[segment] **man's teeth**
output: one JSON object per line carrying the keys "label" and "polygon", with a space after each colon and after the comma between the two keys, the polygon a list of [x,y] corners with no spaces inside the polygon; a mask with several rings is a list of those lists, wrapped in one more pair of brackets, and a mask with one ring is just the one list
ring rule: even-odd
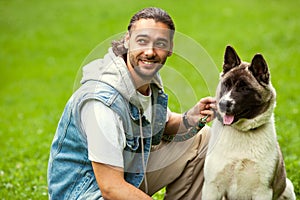
{"label": "man's teeth", "polygon": [[155,62],[151,61],[143,61],[143,63],[148,64],[153,64]]}

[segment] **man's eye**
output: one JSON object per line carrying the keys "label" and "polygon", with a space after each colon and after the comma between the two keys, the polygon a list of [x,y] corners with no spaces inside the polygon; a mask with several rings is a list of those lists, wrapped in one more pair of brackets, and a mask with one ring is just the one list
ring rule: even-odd
{"label": "man's eye", "polygon": [[147,44],[147,41],[144,39],[138,39],[137,42],[139,44]]}
{"label": "man's eye", "polygon": [[167,43],[165,42],[156,42],[155,45],[157,48],[166,48],[167,47]]}

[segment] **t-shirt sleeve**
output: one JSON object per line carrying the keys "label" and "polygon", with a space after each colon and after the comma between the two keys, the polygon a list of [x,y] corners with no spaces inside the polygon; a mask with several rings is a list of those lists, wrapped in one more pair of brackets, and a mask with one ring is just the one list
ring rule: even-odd
{"label": "t-shirt sleeve", "polygon": [[172,112],[171,111],[168,106],[167,109],[167,113],[166,120],[166,124],[168,122]]}
{"label": "t-shirt sleeve", "polygon": [[108,107],[99,101],[95,100],[90,100],[83,105],[81,112],[81,119],[83,128],[87,137],[88,152],[88,156],[89,160],[118,167],[124,168],[123,155],[123,150],[126,144],[126,140],[122,123],[120,116]]}

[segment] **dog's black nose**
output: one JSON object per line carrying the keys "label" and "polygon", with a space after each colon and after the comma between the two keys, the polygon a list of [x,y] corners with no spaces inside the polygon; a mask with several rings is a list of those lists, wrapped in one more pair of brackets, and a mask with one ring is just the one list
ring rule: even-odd
{"label": "dog's black nose", "polygon": [[233,102],[229,100],[222,99],[221,101],[220,99],[219,106],[220,110],[224,112],[231,112],[233,107]]}

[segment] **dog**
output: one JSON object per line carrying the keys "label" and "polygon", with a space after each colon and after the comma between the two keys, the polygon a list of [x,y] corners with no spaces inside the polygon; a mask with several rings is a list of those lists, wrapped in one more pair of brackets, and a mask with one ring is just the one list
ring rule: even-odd
{"label": "dog", "polygon": [[204,167],[204,183],[202,193],[202,200],[217,200],[221,199],[236,200],[248,200],[296,199],[292,183],[286,176],[285,168],[281,152],[277,140],[274,121],[274,116],[273,112],[276,104],[276,92],[270,81],[270,73],[266,62],[261,54],[256,54],[250,63],[244,62],[240,59],[233,47],[227,46],[225,51],[223,69],[217,89],[216,94],[217,107],[216,112],[216,118],[213,122],[211,130],[211,137],[208,146],[207,154]]}

